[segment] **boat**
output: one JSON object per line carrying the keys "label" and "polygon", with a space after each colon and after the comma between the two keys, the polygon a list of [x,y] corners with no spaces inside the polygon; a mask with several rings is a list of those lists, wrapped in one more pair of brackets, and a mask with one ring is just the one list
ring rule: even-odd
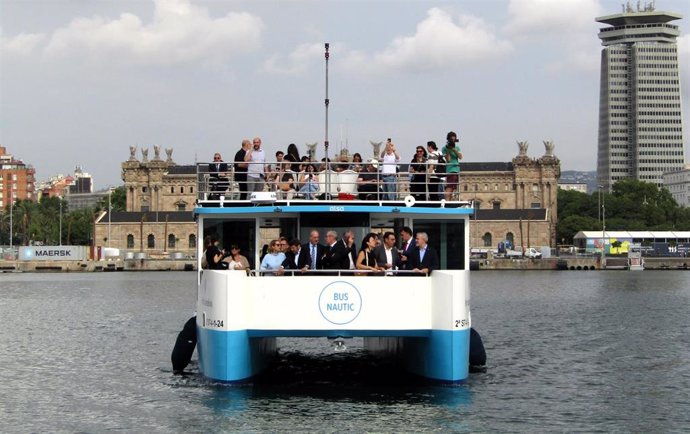
{"label": "boat", "polygon": [[[210,195],[206,165],[198,164],[198,199],[193,211],[198,225],[198,240],[210,234],[218,235],[223,245],[238,244],[251,264],[248,270],[228,270],[206,269],[202,267],[203,246],[198,246],[196,337],[200,373],[211,380],[231,383],[248,381],[268,367],[277,350],[277,337],[322,337],[332,342],[336,350],[343,348],[343,338],[362,337],[364,349],[375,355],[398,358],[408,372],[428,379],[450,383],[462,382],[468,378],[470,331],[470,283],[469,218],[474,212],[471,202],[415,200],[412,196],[396,194],[395,200],[386,200],[384,195],[368,196],[362,201],[355,195],[331,195],[329,191],[351,190],[352,186],[322,187],[315,199],[279,199],[274,191],[255,192],[248,199],[240,200],[238,194]],[[407,270],[390,270],[384,273],[364,273],[360,270],[312,270],[287,272],[279,276],[259,270],[261,247],[271,239],[283,235],[306,242],[314,229],[323,236],[328,231],[353,231],[357,245],[370,232],[393,231],[397,236],[403,227],[428,234],[429,244],[439,255],[439,268],[426,275]],[[333,173],[325,173],[325,179],[336,178]]]}

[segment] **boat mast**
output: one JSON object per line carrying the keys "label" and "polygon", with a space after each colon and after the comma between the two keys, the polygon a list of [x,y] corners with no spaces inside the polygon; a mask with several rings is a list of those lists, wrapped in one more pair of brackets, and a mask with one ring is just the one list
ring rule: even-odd
{"label": "boat mast", "polygon": [[325,139],[324,143],[325,149],[326,184],[325,189],[327,198],[331,199],[330,198],[330,172],[329,155],[328,151],[329,147],[328,130],[328,110],[329,106],[328,87],[328,73],[329,51],[329,43],[325,43]]}

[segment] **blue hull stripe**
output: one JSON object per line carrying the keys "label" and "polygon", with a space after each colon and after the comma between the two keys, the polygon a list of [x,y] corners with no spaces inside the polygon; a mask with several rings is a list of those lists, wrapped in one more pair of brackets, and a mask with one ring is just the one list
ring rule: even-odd
{"label": "blue hull stripe", "polygon": [[402,345],[396,348],[403,351],[398,354],[404,361],[406,369],[417,375],[438,381],[455,383],[465,380],[468,375],[469,353],[469,329],[453,331],[433,330],[382,331],[378,330],[322,330],[318,331],[302,330],[282,331],[258,330],[224,331],[206,329],[197,327],[199,363],[201,373],[208,378],[225,382],[237,382],[249,379],[263,370],[277,351],[275,336],[286,337],[290,336],[309,337],[315,336],[344,337],[362,336],[367,337],[385,337],[402,340]]}

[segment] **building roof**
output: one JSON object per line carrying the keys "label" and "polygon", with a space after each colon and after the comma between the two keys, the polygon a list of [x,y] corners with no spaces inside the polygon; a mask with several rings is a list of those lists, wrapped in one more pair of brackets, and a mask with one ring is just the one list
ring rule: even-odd
{"label": "building roof", "polygon": [[[619,238],[642,239],[658,239],[681,238],[690,238],[690,231],[605,231],[605,238]],[[591,239],[602,238],[602,231],[579,231],[574,237],[574,239]]]}
{"label": "building roof", "polygon": [[173,175],[179,175],[196,174],[197,168],[196,170],[196,165],[173,165],[175,166],[170,166],[168,170],[168,174]]}
{"label": "building roof", "polygon": [[170,223],[191,223],[195,221],[192,211],[181,211],[135,212],[113,211],[109,220],[108,217],[108,212],[103,212],[102,216],[96,220],[96,223],[106,223],[110,221],[112,223],[141,223],[139,222],[150,223],[155,222],[164,223],[166,220]]}
{"label": "building roof", "polygon": [[650,11],[646,12],[640,12],[624,13],[598,17],[594,20],[598,22],[615,26],[643,24],[652,24],[665,23],[684,18],[681,14],[671,12],[657,11]]}
{"label": "building roof", "polygon": [[497,171],[512,172],[514,169],[512,162],[459,162],[460,172],[476,172],[493,171]]}
{"label": "building roof", "polygon": [[473,218],[476,220],[480,220],[484,221],[489,220],[509,220],[513,221],[522,219],[526,221],[528,220],[541,221],[546,220],[547,210],[542,208],[532,208],[528,209],[476,209]]}

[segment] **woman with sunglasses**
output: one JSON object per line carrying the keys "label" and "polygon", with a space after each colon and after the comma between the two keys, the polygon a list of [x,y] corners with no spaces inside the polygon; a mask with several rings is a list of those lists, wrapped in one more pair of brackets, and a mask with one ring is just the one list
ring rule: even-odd
{"label": "woman with sunglasses", "polygon": [[426,180],[426,171],[427,153],[423,146],[417,146],[415,154],[411,161],[409,168],[409,171],[411,175],[410,182],[410,192],[416,200],[425,200]]}

